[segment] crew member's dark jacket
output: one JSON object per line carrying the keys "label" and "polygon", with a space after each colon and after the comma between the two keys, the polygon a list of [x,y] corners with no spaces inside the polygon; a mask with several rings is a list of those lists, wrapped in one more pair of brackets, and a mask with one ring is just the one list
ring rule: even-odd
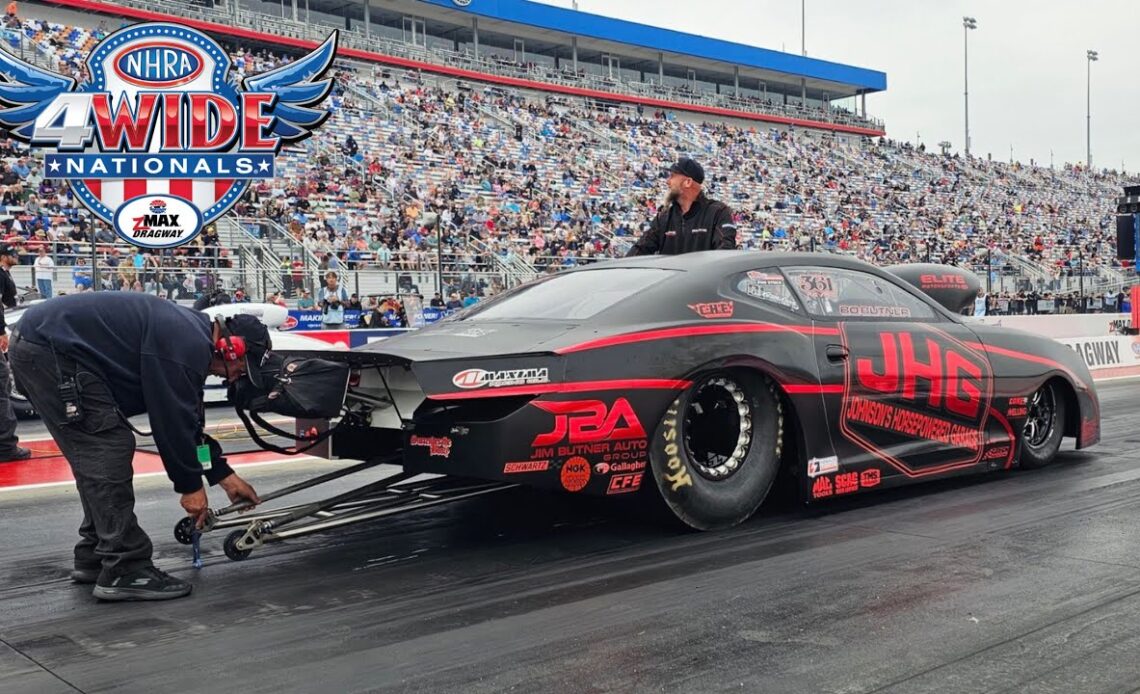
{"label": "crew member's dark jacket", "polygon": [[17,288],[7,269],[0,267],[0,305],[0,334],[4,334],[6,330],[6,322],[4,312],[4,308],[14,308],[17,304]]}
{"label": "crew member's dark jacket", "polygon": [[178,493],[191,493],[201,488],[203,474],[214,484],[232,471],[215,460],[211,471],[204,473],[195,451],[201,440],[199,407],[213,352],[211,319],[207,315],[148,294],[122,292],[75,293],[54,298],[26,309],[16,328],[21,339],[49,347],[103,378],[123,415],[148,414],[156,445],[167,473]]}
{"label": "crew member's dark jacket", "polygon": [[710,199],[702,192],[693,203],[687,214],[682,214],[679,204],[675,202],[659,212],[651,223],[650,227],[630,249],[626,256],[661,254],[669,255],[708,250],[730,250],[736,248],[736,228],[733,222],[731,209],[722,202]]}

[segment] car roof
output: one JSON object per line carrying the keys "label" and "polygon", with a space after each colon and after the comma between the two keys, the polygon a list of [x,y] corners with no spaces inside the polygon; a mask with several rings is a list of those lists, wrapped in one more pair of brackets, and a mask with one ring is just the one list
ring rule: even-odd
{"label": "car roof", "polygon": [[574,271],[623,267],[646,267],[699,273],[708,272],[727,274],[768,266],[804,265],[842,267],[880,273],[881,269],[850,256],[836,254],[801,252],[773,252],[750,250],[715,250],[673,255],[640,256],[605,261],[578,268]]}

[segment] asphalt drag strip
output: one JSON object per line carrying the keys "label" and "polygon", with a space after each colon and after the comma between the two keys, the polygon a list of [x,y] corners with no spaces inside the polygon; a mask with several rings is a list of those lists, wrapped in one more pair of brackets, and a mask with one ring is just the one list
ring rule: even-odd
{"label": "asphalt drag strip", "polygon": [[[65,578],[80,514],[74,489],[66,485],[0,492],[0,692],[312,691],[483,692],[520,691],[1007,692],[1113,692],[1134,690],[1140,674],[1140,508],[1140,382],[1102,384],[1103,442],[1088,451],[1065,450],[1052,468],[928,484],[809,507],[776,497],[749,523],[724,533],[689,533],[622,504],[519,489],[259,548],[243,563],[227,560],[215,533],[203,537],[204,569],[192,569],[189,549],[175,542],[170,532],[182,512],[165,476],[137,480],[139,521],[154,539],[157,565],[195,582],[190,599],[148,604],[101,604]],[[309,458],[249,467],[241,472],[262,492],[344,465]],[[328,485],[327,495],[355,486],[349,478]],[[220,490],[210,489],[212,505],[221,506]]]}

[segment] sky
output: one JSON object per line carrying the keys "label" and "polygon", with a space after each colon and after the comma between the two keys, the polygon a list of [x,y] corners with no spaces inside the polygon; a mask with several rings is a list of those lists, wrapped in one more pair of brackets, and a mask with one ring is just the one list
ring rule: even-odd
{"label": "sky", "polygon": [[[979,27],[969,32],[969,91],[971,154],[1009,161],[1012,146],[1013,160],[1045,166],[1086,160],[1087,49],[1099,51],[1099,61],[1091,63],[1091,147],[1094,166],[1140,173],[1140,51],[1135,38],[1140,29],[1140,3],[1135,0],[1007,0],[984,2],[977,0],[805,0],[807,56],[879,70],[887,74],[887,91],[867,97],[867,114],[885,120],[888,138],[926,144],[929,150],[945,139],[956,153],[964,144],[963,16],[974,16]],[[693,3],[670,0],[578,0],[578,10],[798,54],[801,47],[801,0],[702,0]],[[570,8],[573,0],[538,0],[550,4]]]}

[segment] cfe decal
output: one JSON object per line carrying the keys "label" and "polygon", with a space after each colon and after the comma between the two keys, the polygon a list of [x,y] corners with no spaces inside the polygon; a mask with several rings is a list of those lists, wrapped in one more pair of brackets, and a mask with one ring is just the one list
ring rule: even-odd
{"label": "cfe decal", "polygon": [[0,49],[0,125],[14,137],[33,146],[56,150],[45,155],[45,177],[68,180],[76,198],[127,242],[147,248],[167,248],[186,244],[238,202],[253,179],[273,179],[275,157],[284,145],[306,140],[332,113],[318,106],[332,90],[333,79],[324,79],[336,52],[337,31],[308,55],[276,69],[239,80],[230,78],[230,58],[218,43],[200,31],[174,23],[154,22],[133,25],[112,33],[95,46],[86,59],[90,80],[84,83],[35,67]]}
{"label": "cfe decal", "polygon": [[840,412],[840,427],[846,437],[873,455],[885,461],[909,476],[920,476],[976,464],[980,461],[989,417],[993,383],[992,370],[985,356],[934,326],[911,326],[894,332],[872,324],[848,323],[840,325],[851,356],[845,368],[845,390]]}

